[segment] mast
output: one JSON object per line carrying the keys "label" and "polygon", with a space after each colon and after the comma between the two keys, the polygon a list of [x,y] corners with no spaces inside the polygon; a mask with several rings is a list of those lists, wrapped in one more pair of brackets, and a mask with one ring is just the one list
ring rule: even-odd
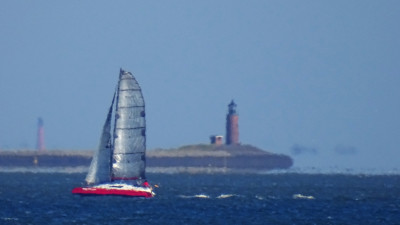
{"label": "mast", "polygon": [[121,69],[120,71],[118,87],[114,128],[114,135],[112,160],[111,177],[112,180],[124,180],[145,179],[145,160],[146,138],[145,104],[140,86],[132,74]]}

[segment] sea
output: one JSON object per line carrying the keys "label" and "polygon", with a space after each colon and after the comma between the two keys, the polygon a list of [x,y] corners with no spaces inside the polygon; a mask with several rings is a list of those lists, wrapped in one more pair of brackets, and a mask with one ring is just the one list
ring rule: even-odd
{"label": "sea", "polygon": [[149,173],[147,178],[152,185],[157,185],[155,198],[140,198],[113,196],[82,196],[70,194],[73,188],[82,185],[86,173],[41,173],[29,172],[0,172],[0,224],[176,224],[342,224],[400,224],[400,175],[336,174],[275,173],[255,174],[173,174]]}

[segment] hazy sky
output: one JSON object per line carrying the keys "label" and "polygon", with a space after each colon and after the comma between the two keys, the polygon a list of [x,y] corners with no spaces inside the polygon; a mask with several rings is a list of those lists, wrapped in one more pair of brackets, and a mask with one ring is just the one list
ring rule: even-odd
{"label": "hazy sky", "polygon": [[322,1],[231,1],[130,1],[54,1],[21,1],[5,0],[0,4],[0,149],[35,148],[37,117],[42,117],[45,123],[46,145],[48,149],[93,149],[97,147],[100,134],[118,77],[120,67],[132,72],[142,87],[146,103],[148,148],[171,148],[187,144],[208,143],[210,134],[225,134],[225,118],[229,102],[234,99],[238,105],[240,134],[240,141],[269,151],[291,155],[295,161],[295,166],[326,167],[400,168],[400,87],[400,0]]}

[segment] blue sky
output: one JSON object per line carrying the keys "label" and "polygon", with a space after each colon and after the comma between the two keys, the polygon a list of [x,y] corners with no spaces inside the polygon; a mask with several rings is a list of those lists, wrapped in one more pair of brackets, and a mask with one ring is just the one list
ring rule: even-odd
{"label": "blue sky", "polygon": [[142,86],[146,102],[148,148],[174,148],[185,144],[208,143],[210,134],[225,134],[225,118],[229,102],[234,99],[238,105],[240,133],[240,141],[269,151],[291,155],[295,160],[295,165],[300,167],[383,168],[399,168],[400,147],[400,62],[400,1],[394,1],[222,1],[98,1],[94,4],[89,1],[7,1],[2,1],[0,11],[0,149],[35,148],[37,117],[42,117],[45,123],[46,145],[48,149],[93,149],[97,146],[100,134],[118,77],[120,67],[132,72]]}

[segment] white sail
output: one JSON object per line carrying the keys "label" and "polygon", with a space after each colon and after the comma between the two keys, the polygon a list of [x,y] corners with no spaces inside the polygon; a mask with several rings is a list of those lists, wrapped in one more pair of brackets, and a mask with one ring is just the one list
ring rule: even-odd
{"label": "white sail", "polygon": [[112,160],[112,169],[111,180],[145,179],[145,160],[146,138],[145,105],[140,86],[132,74],[121,70],[117,93],[114,135]]}
{"label": "white sail", "polygon": [[[107,118],[104,124],[99,147],[93,157],[86,179],[88,187],[77,187],[72,190],[72,194],[91,195],[116,195],[138,197],[154,197],[153,189],[145,179],[145,160],[146,138],[145,108],[144,101],[140,87],[136,80],[130,72],[126,72],[121,69],[119,78],[118,87],[108,112]],[[111,133],[111,125],[113,128],[113,139]],[[113,113],[115,118],[114,123],[112,119]],[[136,180],[134,181],[120,181],[122,180]],[[116,99],[116,105],[113,104]]]}
{"label": "white sail", "polygon": [[112,149],[111,140],[111,123],[112,113],[115,96],[115,94],[108,112],[107,118],[103,127],[102,133],[98,149],[94,154],[89,169],[88,173],[85,180],[86,180],[87,184],[96,184],[105,182],[109,182],[111,179],[110,175],[111,167],[110,169],[111,161],[110,163],[111,157],[111,147]]}

